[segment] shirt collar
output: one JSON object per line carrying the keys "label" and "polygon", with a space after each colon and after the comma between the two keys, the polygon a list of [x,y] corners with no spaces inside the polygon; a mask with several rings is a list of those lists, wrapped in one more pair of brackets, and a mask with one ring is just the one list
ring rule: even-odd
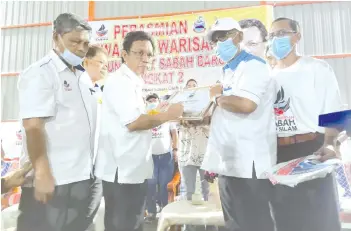
{"label": "shirt collar", "polygon": [[251,60],[256,60],[265,64],[265,61],[262,59],[258,57],[248,53],[246,51],[242,50],[237,56],[223,67],[223,71],[225,71],[227,69],[235,70],[241,62],[247,62]]}
{"label": "shirt collar", "polygon": [[144,82],[142,78],[141,77],[141,76],[136,75],[126,64],[122,64],[120,68],[121,68],[121,71],[129,77],[136,85],[137,86],[141,87],[142,85],[143,87]]}
{"label": "shirt collar", "polygon": [[[60,58],[58,54],[53,50],[52,49],[49,53],[49,56],[53,62],[58,72],[62,72],[63,71],[67,68],[68,68],[69,64]],[[77,65],[79,66],[75,66],[75,70],[76,69],[83,72],[85,71],[84,67],[81,65]]]}

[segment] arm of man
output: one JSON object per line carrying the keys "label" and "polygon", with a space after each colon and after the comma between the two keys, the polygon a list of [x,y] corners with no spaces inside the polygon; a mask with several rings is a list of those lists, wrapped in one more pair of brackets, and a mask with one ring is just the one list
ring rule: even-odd
{"label": "arm of man", "polygon": [[20,114],[25,131],[28,155],[33,166],[36,185],[35,184],[36,192],[36,199],[45,203],[54,191],[54,181],[47,155],[46,136],[44,128],[45,124],[45,118],[54,116],[56,104],[55,99],[55,90],[52,76],[47,76],[47,73],[44,73],[42,69],[38,68],[34,68],[29,70],[20,76],[18,83]]}
{"label": "arm of man", "polygon": [[[316,76],[315,84],[315,88],[316,94],[318,101],[320,110],[320,114],[324,114],[339,111],[342,109],[342,102],[340,94],[339,86],[334,72],[332,68],[324,61],[320,60],[316,68],[318,71],[319,75]],[[321,151],[322,155],[321,160],[323,161],[336,156],[335,148],[335,140],[338,135],[341,132],[336,129],[332,128],[325,128],[325,135],[324,144]]]}
{"label": "arm of man", "polygon": [[172,149],[177,149],[178,147],[178,132],[175,124],[173,123],[171,123],[170,126],[170,130],[172,142]]}
{"label": "arm of man", "polygon": [[156,115],[150,115],[144,114],[145,105],[141,104],[141,99],[139,99],[134,86],[133,83],[124,76],[113,76],[111,81],[106,82],[104,89],[104,99],[105,103],[109,104],[115,112],[119,117],[123,126],[126,126],[130,132],[144,130],[148,130],[152,128],[156,127],[170,120],[180,117],[179,111],[183,107],[180,105],[170,105],[169,109],[165,112],[162,112]]}
{"label": "arm of man", "polygon": [[154,115],[140,114],[140,116],[134,121],[126,125],[129,130],[129,131],[148,130],[152,128],[156,127],[170,120],[169,116],[167,112],[161,112],[161,113]]}
{"label": "arm of man", "polygon": [[170,130],[172,142],[172,148],[174,161],[177,161],[178,157],[177,158],[178,146],[178,132],[176,126],[176,124],[175,123],[171,123],[170,126]]}
{"label": "arm of man", "polygon": [[230,112],[236,113],[240,113],[249,114],[255,111],[257,107],[260,103],[261,99],[268,89],[269,84],[272,80],[269,74],[268,70],[264,64],[252,61],[246,66],[240,81],[240,86],[239,90],[230,95],[226,96],[221,96],[217,98],[217,102],[218,106]]}

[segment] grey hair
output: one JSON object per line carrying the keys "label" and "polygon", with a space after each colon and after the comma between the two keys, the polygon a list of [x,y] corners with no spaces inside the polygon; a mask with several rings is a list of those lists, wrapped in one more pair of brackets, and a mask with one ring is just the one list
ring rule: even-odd
{"label": "grey hair", "polygon": [[289,25],[292,30],[292,31],[296,32],[300,32],[300,27],[299,23],[295,20],[289,18],[282,17],[275,19],[272,23],[272,24],[276,22],[283,21],[285,20],[288,21]]}
{"label": "grey hair", "polygon": [[61,35],[68,33],[74,30],[76,30],[80,31],[85,30],[90,32],[92,29],[90,25],[83,19],[79,16],[71,13],[62,13],[54,20],[53,25],[53,31]]}
{"label": "grey hair", "polygon": [[263,23],[259,20],[255,19],[246,19],[239,21],[239,23],[242,29],[250,28],[252,27],[256,27],[260,32],[262,40],[262,42],[266,42],[268,40],[266,40],[268,33],[266,28]]}

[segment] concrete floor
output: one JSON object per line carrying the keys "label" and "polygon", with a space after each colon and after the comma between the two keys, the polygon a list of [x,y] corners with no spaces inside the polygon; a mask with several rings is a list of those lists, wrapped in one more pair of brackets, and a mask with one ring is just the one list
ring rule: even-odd
{"label": "concrete floor", "polygon": [[[144,231],[156,231],[157,227],[157,221],[153,222],[155,223],[149,224],[145,224],[144,227]],[[342,231],[351,231],[351,227],[347,229],[342,229]],[[199,229],[196,230],[199,231]]]}

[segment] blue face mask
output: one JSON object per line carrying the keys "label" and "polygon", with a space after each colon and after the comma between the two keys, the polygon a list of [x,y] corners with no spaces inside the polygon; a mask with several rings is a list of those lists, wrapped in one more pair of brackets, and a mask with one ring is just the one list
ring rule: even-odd
{"label": "blue face mask", "polygon": [[62,44],[64,47],[65,48],[63,53],[61,53],[61,57],[69,64],[73,66],[77,66],[82,64],[83,62],[83,58],[81,58],[70,51],[66,48],[60,35],[59,37],[60,39]]}
{"label": "blue face mask", "polygon": [[233,44],[232,38],[228,38],[227,40],[222,42],[218,41],[217,44],[217,56],[219,56],[224,62],[228,62],[235,56],[238,51],[238,47]]}
{"label": "blue face mask", "polygon": [[291,44],[290,40],[290,36],[286,36],[282,37],[274,37],[273,40],[270,41],[270,50],[272,54],[277,60],[281,60],[287,57],[293,49],[293,47]]}
{"label": "blue face mask", "polygon": [[154,110],[156,107],[157,109],[158,103],[148,103],[147,106],[146,110],[149,111]]}

